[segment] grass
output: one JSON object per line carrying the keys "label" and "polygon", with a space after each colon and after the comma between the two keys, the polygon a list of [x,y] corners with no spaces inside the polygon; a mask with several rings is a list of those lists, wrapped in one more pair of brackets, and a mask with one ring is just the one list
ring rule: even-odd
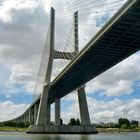
{"label": "grass", "polygon": [[[98,132],[113,132],[111,133],[115,132],[119,132],[117,133],[122,132],[140,132],[140,126],[139,128],[133,129],[126,129],[112,128],[97,128],[98,130]],[[13,132],[26,132],[28,128],[27,127],[23,128],[15,127],[4,126],[0,126],[0,131],[5,131],[10,132],[8,131]]]}
{"label": "grass", "polygon": [[0,131],[10,131],[13,132],[11,131],[17,132],[15,131],[20,132],[26,132],[28,128],[22,128],[14,127],[4,126],[0,126]]}
{"label": "grass", "polygon": [[140,132],[140,128],[132,129],[126,129],[112,128],[97,128],[98,132],[119,132],[117,133],[122,132]]}

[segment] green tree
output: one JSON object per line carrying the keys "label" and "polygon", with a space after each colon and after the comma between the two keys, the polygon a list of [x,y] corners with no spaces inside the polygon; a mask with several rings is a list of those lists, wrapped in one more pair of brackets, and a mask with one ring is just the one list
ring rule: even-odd
{"label": "green tree", "polygon": [[122,124],[121,127],[121,129],[129,129],[129,126],[126,124]]}
{"label": "green tree", "polygon": [[122,125],[127,125],[130,129],[130,121],[126,118],[120,118],[118,121],[119,127],[120,129]]}
{"label": "green tree", "polygon": [[60,125],[63,125],[63,121],[64,120],[60,119]]}
{"label": "green tree", "polygon": [[119,125],[115,123],[114,126],[114,128],[119,128]]}
{"label": "green tree", "polygon": [[139,122],[135,120],[132,120],[131,123],[131,125],[136,125],[134,126],[138,127]]}
{"label": "green tree", "polygon": [[132,124],[131,127],[131,129],[136,129],[138,127],[134,124]]}
{"label": "green tree", "polygon": [[76,125],[80,125],[80,121],[79,118],[77,118],[76,123]]}
{"label": "green tree", "polygon": [[69,125],[76,125],[76,121],[75,118],[71,118]]}

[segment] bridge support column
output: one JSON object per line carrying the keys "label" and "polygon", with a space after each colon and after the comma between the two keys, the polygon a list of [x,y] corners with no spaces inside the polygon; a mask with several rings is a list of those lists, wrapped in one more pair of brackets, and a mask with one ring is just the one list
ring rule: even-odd
{"label": "bridge support column", "polygon": [[50,121],[51,113],[51,105],[49,104],[47,104],[47,106],[46,110],[47,108],[46,113],[46,124],[49,125],[50,125]]}
{"label": "bridge support column", "polygon": [[78,95],[79,105],[80,113],[81,121],[81,125],[90,125],[90,121],[88,108],[87,103],[85,92],[85,91],[84,87],[82,87],[78,89]]}
{"label": "bridge support column", "polygon": [[43,93],[40,100],[39,108],[37,116],[36,124],[35,125],[31,125],[28,130],[27,132],[30,133],[34,132],[35,133],[41,133],[45,132],[45,127],[48,122],[49,125],[50,119],[50,105],[46,103],[49,101],[47,101],[48,99],[49,86],[45,86],[44,89]]}
{"label": "bridge support column", "polygon": [[31,114],[30,116],[31,112],[29,107],[28,116],[28,121],[30,125],[31,123]]}
{"label": "bridge support column", "polygon": [[60,99],[58,97],[55,101],[55,123],[56,125],[60,125]]}
{"label": "bridge support column", "polygon": [[36,123],[37,115],[37,104],[35,104],[34,107],[34,125]]}
{"label": "bridge support column", "polygon": [[48,99],[49,91],[51,83],[51,76],[53,60],[54,45],[55,29],[55,11],[52,7],[51,10],[50,25],[49,34],[49,38],[48,42],[46,42],[47,47],[49,47],[49,57],[48,57],[49,59],[47,64],[47,68],[44,81],[44,85],[42,93],[40,100],[38,112],[37,117],[36,124],[31,126],[30,127],[28,131],[29,132],[33,132],[37,133],[36,132],[40,133],[41,131],[41,133],[45,132],[46,125],[49,125],[50,123],[50,105],[48,103]]}
{"label": "bridge support column", "polygon": [[26,117],[25,113],[23,117],[24,120],[24,124],[26,124]]}
{"label": "bridge support column", "polygon": [[47,121],[46,117],[44,116],[47,116],[48,103],[47,105],[48,96],[49,86],[46,86],[44,89],[44,91],[41,97],[41,99],[38,112],[37,118],[36,125],[40,125],[45,126]]}
{"label": "bridge support column", "polygon": [[32,108],[29,108],[29,123],[32,124],[33,120],[32,112]]}
{"label": "bridge support column", "polygon": [[28,121],[28,112],[26,112],[26,124],[30,123]]}

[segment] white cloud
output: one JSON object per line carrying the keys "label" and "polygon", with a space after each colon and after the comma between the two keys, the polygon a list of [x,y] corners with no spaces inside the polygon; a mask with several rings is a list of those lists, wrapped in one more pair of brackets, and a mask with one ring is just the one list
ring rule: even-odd
{"label": "white cloud", "polygon": [[10,81],[19,82],[17,83],[21,82],[25,82],[32,81],[34,80],[33,73],[34,71],[33,70],[28,68],[28,67],[23,65],[17,64],[18,65],[14,65],[11,69],[12,72],[10,76]]}
{"label": "white cloud", "polygon": [[[13,92],[11,92],[13,86],[9,84],[24,84],[24,89],[28,92],[33,92],[37,74],[40,60],[43,46],[45,41],[48,23],[47,18],[48,20],[48,16],[43,9],[34,6],[34,8],[26,6],[28,5],[26,4],[33,6],[33,4],[29,2],[22,3],[20,6],[24,6],[22,7],[18,7],[19,3],[18,1],[12,1],[12,0],[9,2],[13,2],[13,5],[7,5],[3,4],[3,7],[9,11],[10,13],[10,17],[12,20],[10,23],[4,22],[0,20],[0,64],[4,65],[9,71],[11,73],[8,80],[7,78],[6,81],[4,88],[5,87],[10,86],[10,92],[6,88],[4,92],[8,91],[10,93],[11,93],[15,92],[15,88],[13,88]],[[31,12],[31,9],[35,10]],[[10,7],[8,10],[8,6]],[[5,79],[2,80],[5,81]],[[13,9],[15,10],[10,10]]]}
{"label": "white cloud", "polygon": [[[31,68],[32,67],[27,65],[21,64],[23,65],[17,64],[15,64],[11,69],[11,74],[9,79],[10,81],[10,83],[15,83],[16,85],[16,83],[20,84],[24,84],[25,86],[24,85],[25,91],[26,91],[30,93],[33,93],[35,86],[36,78],[35,74],[36,76],[36,72],[35,70]],[[34,65],[33,67],[35,67]]]}
{"label": "white cloud", "polygon": [[110,96],[115,96],[128,94],[132,94],[133,92],[133,88],[134,84],[136,81],[140,81],[140,53],[136,53],[120,63],[115,66],[102,74],[94,79],[88,83],[86,89],[87,93],[93,93],[99,91],[105,92],[104,93],[105,95]]}
{"label": "white cloud", "polygon": [[10,101],[6,101],[4,102],[0,102],[0,109],[1,107],[0,116],[0,122],[12,119],[17,117],[21,115],[29,106],[28,104],[14,104],[14,103]]}
{"label": "white cloud", "polygon": [[0,20],[1,19],[5,22],[11,22],[12,20],[11,14],[11,10],[18,10],[27,9],[31,11],[38,6],[38,1],[34,0],[27,1],[23,0],[6,0],[8,1],[4,1],[0,2],[1,6],[0,7],[0,14],[1,12],[0,16]]}
{"label": "white cloud", "polygon": [[[88,104],[91,121],[93,124],[93,122],[96,123],[104,121],[105,122],[112,122],[110,121],[116,122],[121,117],[125,117],[131,120],[135,119],[136,120],[140,121],[140,112],[139,108],[140,104],[140,99],[125,100],[115,99],[110,101],[98,100],[91,98],[88,97],[87,100],[88,100]],[[14,104],[14,103],[10,101],[6,101],[4,102],[0,102],[0,106],[1,110],[0,115],[0,121],[8,120],[16,117],[23,113],[28,107],[30,105],[26,104]],[[65,106],[65,111],[62,110],[61,114],[62,120],[63,118],[64,123],[68,123],[71,117],[72,118],[80,118],[78,101],[76,101],[73,103],[66,109],[66,107]],[[52,115],[52,120],[54,120],[54,112],[52,112],[51,117]],[[53,107],[54,109],[54,106]]]}
{"label": "white cloud", "polygon": [[[120,117],[124,117],[129,119],[132,120],[134,119],[140,121],[140,112],[139,108],[140,104],[140,99],[125,100],[115,99],[110,101],[98,100],[88,97],[87,99],[88,103],[90,118],[92,123],[96,123],[104,121],[105,122],[117,122]],[[79,112],[79,108],[78,101],[75,101],[74,103],[70,105],[67,109],[64,110],[67,110],[62,112],[62,117],[65,123],[69,122],[70,118],[75,117],[75,118],[79,118],[80,117]]]}
{"label": "white cloud", "polygon": [[62,100],[73,101],[79,100],[78,99],[77,91],[73,91],[73,92],[63,97]]}

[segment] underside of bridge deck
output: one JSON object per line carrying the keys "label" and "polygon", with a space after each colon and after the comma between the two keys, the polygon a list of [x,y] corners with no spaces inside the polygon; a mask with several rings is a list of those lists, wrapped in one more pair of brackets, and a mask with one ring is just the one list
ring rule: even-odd
{"label": "underside of bridge deck", "polygon": [[53,103],[55,98],[61,98],[85,83],[102,73],[131,55],[136,52],[140,49],[140,1],[138,0],[136,1],[128,1],[112,18],[96,35],[85,47],[78,55],[62,72],[53,82],[50,90],[49,97],[49,103]]}

